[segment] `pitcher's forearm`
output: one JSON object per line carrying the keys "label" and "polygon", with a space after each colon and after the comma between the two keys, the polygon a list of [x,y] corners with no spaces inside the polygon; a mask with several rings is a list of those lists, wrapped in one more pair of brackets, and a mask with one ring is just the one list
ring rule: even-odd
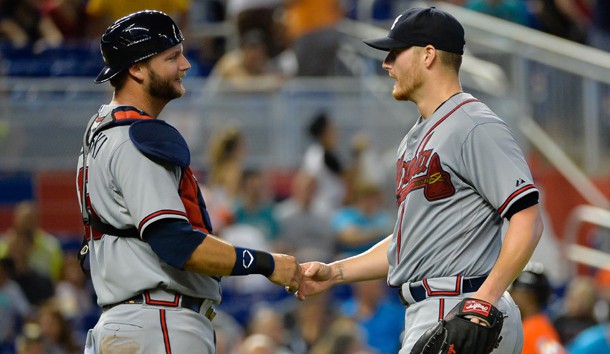
{"label": "pitcher's forearm", "polygon": [[389,241],[392,236],[390,235],[368,250],[358,255],[331,263],[330,266],[332,270],[332,279],[335,284],[340,284],[377,279],[383,278],[387,277],[389,267],[387,257],[387,250]]}

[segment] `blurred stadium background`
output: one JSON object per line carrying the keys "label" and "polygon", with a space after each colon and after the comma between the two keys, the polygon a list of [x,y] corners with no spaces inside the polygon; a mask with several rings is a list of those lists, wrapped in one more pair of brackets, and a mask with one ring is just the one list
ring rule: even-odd
{"label": "blurred stadium background", "polygon": [[[444,2],[434,2],[436,6],[454,14],[465,25],[467,46],[462,73],[463,88],[485,102],[511,125],[531,165],[535,180],[541,189],[551,246],[539,248],[536,258],[545,263],[555,284],[561,287],[571,276],[610,267],[608,230],[610,223],[610,53]],[[208,78],[213,63],[201,59],[194,42],[212,38],[226,40],[228,48],[233,45],[234,28],[228,23],[195,22],[189,29],[186,45],[194,67],[185,81],[188,92],[186,96],[169,104],[160,118],[169,121],[183,133],[191,148],[194,167],[204,179],[209,167],[206,150],[211,137],[229,122],[243,128],[247,145],[247,163],[268,173],[277,200],[287,196],[291,179],[299,165],[308,140],[304,132],[311,117],[323,109],[335,119],[344,140],[361,131],[370,137],[372,147],[381,156],[376,167],[388,175],[388,193],[393,189],[394,150],[418,115],[413,104],[396,102],[391,96],[392,80],[379,68],[383,56],[362,44],[361,39],[385,35],[394,15],[414,1],[389,1],[389,16],[379,19],[363,10],[357,18],[347,18],[337,26],[344,37],[339,48],[339,58],[349,70],[349,75],[310,78],[291,77],[275,90],[259,92],[236,90]],[[74,187],[76,158],[80,148],[83,129],[89,117],[111,97],[110,85],[93,85],[93,78],[102,66],[97,43],[65,45],[34,54],[30,49],[3,45],[0,49],[0,207],[0,233],[10,227],[13,207],[21,200],[33,199],[39,205],[42,228],[55,235],[69,248],[79,243],[82,229]],[[362,10],[370,1],[359,1]]]}

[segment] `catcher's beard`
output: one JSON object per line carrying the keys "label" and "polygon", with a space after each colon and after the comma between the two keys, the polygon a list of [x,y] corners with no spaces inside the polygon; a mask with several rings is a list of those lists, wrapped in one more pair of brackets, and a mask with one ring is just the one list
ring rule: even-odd
{"label": "catcher's beard", "polygon": [[175,89],[175,83],[173,79],[171,80],[160,76],[156,74],[154,70],[150,69],[150,83],[148,88],[150,96],[155,97],[160,99],[169,101],[181,97],[184,91]]}

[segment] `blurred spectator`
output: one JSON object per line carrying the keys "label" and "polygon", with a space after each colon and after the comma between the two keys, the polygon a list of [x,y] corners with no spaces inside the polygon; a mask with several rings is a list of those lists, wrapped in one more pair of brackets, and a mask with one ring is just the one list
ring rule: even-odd
{"label": "blurred spectator", "polygon": [[335,254],[334,239],[331,228],[326,219],[314,213],[312,209],[312,202],[316,187],[315,178],[304,174],[297,174],[293,179],[290,197],[275,206],[274,214],[279,224],[280,230],[278,242],[278,251],[282,250],[293,255],[301,262],[318,260],[324,262],[330,261]]}
{"label": "blurred spectator", "polygon": [[308,297],[307,301],[298,303],[293,312],[289,314],[289,340],[295,353],[312,353],[312,348],[328,333],[331,323],[337,314],[331,304],[331,300],[330,293],[326,292],[312,297]]}
{"label": "blurred spectator", "polygon": [[311,349],[310,354],[372,354],[375,352],[366,347],[364,341],[356,323],[349,319],[345,318],[337,318],[332,323],[329,329],[325,333],[323,337]]}
{"label": "blurred spectator", "polygon": [[42,13],[50,18],[61,33],[64,41],[78,41],[84,39],[86,35],[87,21],[86,23],[85,0],[42,0]]}
{"label": "blurred spectator", "polygon": [[520,310],[523,324],[524,337],[523,354],[545,354],[549,353],[558,354],[568,354],[560,343],[559,337],[551,322],[544,311],[552,293],[552,289],[549,282],[542,269],[541,265],[533,263],[529,263],[513,283],[510,289],[510,293]]}
{"label": "blurred spectator", "polygon": [[336,212],[332,220],[332,227],[337,236],[337,250],[341,258],[349,257],[363,252],[367,250],[382,239],[391,234],[394,227],[394,220],[392,215],[388,211],[383,208],[383,200],[381,191],[375,184],[364,182],[354,188],[353,194],[354,198],[351,205],[343,207]]}
{"label": "blurred spectator", "polygon": [[588,44],[599,49],[610,51],[610,2],[607,0],[592,0],[593,2],[591,14],[591,22],[588,33]]}
{"label": "blurred spectator", "polygon": [[572,342],[568,343],[567,348],[570,354],[591,354],[610,353],[610,323],[606,322],[585,330],[578,335]]}
{"label": "blurred spectator", "polygon": [[554,321],[554,327],[556,328],[562,343],[566,344],[573,340],[578,334],[584,330],[597,324],[594,314],[594,309],[597,299],[595,284],[594,280],[590,277],[586,276],[577,276],[569,282],[563,303],[563,312]]}
{"label": "blurred spectator", "polygon": [[595,274],[596,292],[597,290],[598,301],[596,305],[595,314],[595,318],[599,321],[610,321],[610,270],[606,269],[601,269]]}
{"label": "blurred spectator", "polygon": [[244,330],[241,324],[236,321],[233,317],[218,307],[216,308],[217,314],[214,320],[214,328],[216,336],[216,354],[232,354],[236,353],[237,349],[243,340],[244,336]]}
{"label": "blurred spectator", "polygon": [[[7,257],[2,259],[2,261],[14,265],[9,268],[10,272],[9,276],[17,283],[25,296],[25,299],[32,305],[37,306],[54,296],[54,284],[52,279],[29,268],[25,261],[26,257],[22,246],[11,246],[11,252]],[[18,244],[21,242],[17,242],[14,244]]]}
{"label": "blurred spectator", "polygon": [[284,23],[289,38],[290,48],[295,52],[297,63],[297,76],[332,76],[345,74],[346,70],[340,63],[338,55],[341,39],[340,33],[336,30],[336,26],[345,16],[344,9],[340,0],[285,0],[286,6],[284,17]]}
{"label": "blurred spectator", "polygon": [[239,40],[240,44],[239,48],[228,52],[223,55],[215,65],[210,75],[210,79],[213,79],[212,84],[222,87],[226,84],[227,88],[231,90],[248,91],[272,91],[277,89],[283,84],[284,78],[281,72],[275,69],[278,65],[273,65],[269,56],[269,49],[265,40],[263,33],[260,29],[253,29],[241,36]]}
{"label": "blurred spectator", "polygon": [[232,222],[232,205],[239,191],[240,183],[242,179],[245,150],[245,139],[240,129],[234,126],[228,126],[213,134],[208,148],[209,160],[208,173],[208,177],[202,189],[206,202],[210,205],[214,205],[214,208],[208,210],[215,232],[220,233],[223,227]]}
{"label": "blurred spectator", "polygon": [[12,265],[10,276],[19,285],[31,305],[38,305],[54,295],[54,284],[51,278],[56,263],[61,267],[61,262],[56,262],[58,258],[63,256],[57,240],[41,231],[37,227],[37,216],[33,204],[29,202],[22,202],[15,208],[13,225],[0,240],[0,259],[5,258],[9,259]]}
{"label": "blurred spectator", "polygon": [[173,18],[176,22],[178,26],[184,32],[188,32],[189,16],[189,11],[191,4],[191,0],[131,0],[127,1],[105,0],[87,0],[86,8],[86,12],[89,19],[88,22],[89,28],[87,32],[92,38],[98,38],[103,34],[106,28],[116,20],[129,14],[141,10],[150,9],[164,12]]}
{"label": "blurred spectator", "polygon": [[[350,175],[348,179],[351,185],[356,185],[366,183],[374,184],[381,187],[388,182],[389,177],[393,183],[395,176],[395,162],[392,156],[392,162],[384,166],[383,162],[383,157],[376,151],[372,147],[371,141],[367,133],[362,131],[354,134],[351,139],[351,152],[352,162],[350,168]],[[392,194],[395,193],[390,187]]]}
{"label": "blurred spectator", "polygon": [[[581,332],[566,346],[570,354],[587,354],[610,353],[610,319],[605,312],[603,322],[597,325],[584,330]],[[596,281],[597,293],[601,302],[600,304],[604,306],[607,313],[610,303],[610,270],[602,269],[595,274]]]}
{"label": "blurred spectator", "polygon": [[[63,253],[60,243],[56,238],[39,227],[38,211],[36,205],[30,201],[24,201],[16,205],[13,214],[13,222],[11,226],[0,240],[0,259],[14,252],[20,252],[19,256],[27,263],[27,266],[43,275],[48,276],[54,281],[58,280],[61,274],[63,261]],[[22,259],[17,259],[13,258],[18,267]]]}
{"label": "blurred spectator", "polygon": [[38,310],[37,323],[40,327],[41,333],[46,349],[46,353],[53,354],[75,354],[83,351],[75,342],[73,336],[73,330],[68,321],[64,318],[59,309],[53,301],[49,301],[42,305]]}
{"label": "blurred spectator", "polygon": [[37,0],[0,0],[0,38],[5,38],[13,45],[17,47],[32,46],[37,53],[48,47],[56,47],[60,45],[63,39],[61,33],[50,18],[43,13],[39,5]]}
{"label": "blurred spectator", "polygon": [[584,32],[586,37],[588,36],[587,29],[591,24],[593,7],[596,0],[554,0],[555,5],[559,11],[578,27],[580,31]]}
{"label": "blurred spectator", "polygon": [[525,1],[521,0],[467,0],[464,5],[467,8],[482,13],[515,23],[531,27],[532,25],[532,20]]}
{"label": "blurred spectator", "polygon": [[16,346],[15,344],[17,354],[53,354],[46,350],[43,340],[41,330],[39,325],[35,323],[26,323],[23,327],[22,331],[16,339]]}
{"label": "blurred spectator", "polygon": [[246,34],[254,31],[260,33],[268,52],[268,56],[272,58],[277,56],[286,49],[286,45],[285,32],[280,21],[277,20],[278,14],[283,8],[283,4],[284,0],[227,0],[227,18],[234,22],[237,32],[237,38],[244,38]]}
{"label": "blurred spectator", "polygon": [[73,328],[76,335],[75,339],[84,341],[88,329],[94,326],[97,318],[99,309],[94,300],[94,292],[91,284],[82,271],[76,254],[69,253],[65,259],[62,276],[56,285],[55,298],[58,308],[61,313],[70,323]]}
{"label": "blurred spectator", "polygon": [[12,259],[0,259],[0,349],[0,353],[11,353],[13,349],[13,342],[23,321],[30,315],[31,307],[19,285],[9,277],[12,266]]}
{"label": "blurred spectator", "polygon": [[273,339],[266,335],[262,334],[255,334],[247,337],[244,340],[240,345],[237,351],[237,354],[280,354],[277,349],[277,347]]}
{"label": "blurred spectator", "polygon": [[270,191],[268,186],[261,171],[257,170],[247,170],[242,174],[241,192],[236,201],[233,214],[235,224],[244,224],[253,226],[260,230],[269,244],[273,244],[278,236],[278,231],[279,227],[273,213],[273,204]]}
{"label": "blurred spectator", "polygon": [[571,17],[564,13],[557,3],[564,0],[528,0],[528,6],[533,16],[533,20],[532,27],[545,32],[551,34],[577,42],[584,43],[586,39],[584,27],[582,26]]}
{"label": "blurred spectator", "polygon": [[249,337],[256,335],[263,335],[269,338],[273,342],[273,346],[275,349],[274,354],[288,354],[292,353],[289,347],[283,317],[281,313],[276,309],[268,305],[266,305],[258,308],[253,314],[248,326],[248,331]]}
{"label": "blurred spectator", "polygon": [[312,211],[319,216],[327,219],[329,222],[335,212],[344,205],[347,187],[346,174],[346,170],[343,163],[335,151],[338,140],[338,132],[334,122],[326,113],[322,112],[314,116],[308,127],[308,131],[313,140],[311,144],[305,152],[300,171],[306,175],[315,178],[316,187],[313,198],[312,205]]}
{"label": "blurred spectator", "polygon": [[344,302],[341,306],[341,314],[355,321],[358,325],[363,335],[363,339],[366,344],[380,354],[393,354],[398,352],[401,346],[400,336],[404,326],[404,306],[399,300],[395,293],[388,292],[388,287],[384,280],[374,280],[372,281],[359,282],[352,284],[353,290],[353,296]]}

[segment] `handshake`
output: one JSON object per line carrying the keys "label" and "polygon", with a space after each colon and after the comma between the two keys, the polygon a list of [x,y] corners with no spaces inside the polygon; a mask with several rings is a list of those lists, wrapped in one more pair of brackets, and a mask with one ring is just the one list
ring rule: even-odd
{"label": "handshake", "polygon": [[282,254],[272,254],[275,264],[274,272],[267,278],[272,282],[278,285],[284,286],[286,291],[294,294],[296,298],[302,301],[309,296],[315,295],[329,288],[334,285],[336,280],[341,280],[342,276],[341,265],[337,266],[338,271],[336,276],[333,276],[333,272],[330,265],[318,262],[310,262],[299,264],[293,256]]}

